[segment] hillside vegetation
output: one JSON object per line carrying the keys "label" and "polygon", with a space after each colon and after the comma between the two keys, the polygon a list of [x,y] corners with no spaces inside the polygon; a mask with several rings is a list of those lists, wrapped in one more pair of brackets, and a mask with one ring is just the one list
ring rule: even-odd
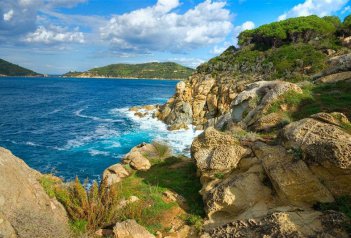
{"label": "hillside vegetation", "polygon": [[197,68],[197,72],[214,75],[223,74],[231,76],[236,76],[239,74],[241,78],[247,79],[254,75],[266,80],[282,79],[286,81],[300,81],[308,79],[310,76],[326,68],[328,57],[335,53],[340,54],[346,53],[350,50],[343,46],[341,39],[351,35],[350,27],[351,17],[346,17],[343,23],[339,18],[331,16],[321,18],[317,16],[309,16],[289,19],[264,25],[252,30],[246,30],[239,35],[238,40],[240,48],[230,47],[220,55],[201,65]]}
{"label": "hillside vegetation", "polygon": [[9,76],[41,76],[41,74],[39,74],[33,71],[22,67],[11,63],[6,61],[2,59],[0,59],[0,75]]}
{"label": "hillside vegetation", "polygon": [[162,63],[152,62],[153,63],[135,64],[114,64],[103,67],[96,68],[89,70],[85,72],[70,72],[64,75],[64,77],[102,77],[125,78],[139,78],[162,79],[185,79],[189,77],[194,71],[193,69],[171,62],[166,62]]}

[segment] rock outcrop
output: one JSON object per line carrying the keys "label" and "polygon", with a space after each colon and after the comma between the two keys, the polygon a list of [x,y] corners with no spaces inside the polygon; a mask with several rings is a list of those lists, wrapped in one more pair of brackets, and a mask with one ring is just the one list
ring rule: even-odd
{"label": "rock outcrop", "polygon": [[115,238],[155,238],[155,236],[148,232],[145,228],[141,226],[134,220],[127,220],[123,222],[121,222],[116,224],[113,229],[114,235]]}
{"label": "rock outcrop", "polygon": [[258,219],[237,220],[218,227],[209,229],[201,238],[206,238],[215,237],[222,238],[231,237],[235,238],[248,237],[252,238],[273,237],[292,237],[296,238],[311,237],[349,237],[342,229],[342,225],[346,218],[340,213],[330,213],[324,214],[314,211],[304,211],[299,209],[291,211],[283,211],[287,209],[283,207]]}
{"label": "rock outcrop", "polygon": [[309,118],[306,118],[296,122],[291,123],[284,128],[281,134],[282,139],[285,146],[291,148],[302,151],[302,155],[305,160],[311,163],[315,163],[322,164],[327,163],[332,164],[342,169],[350,169],[351,165],[351,135],[341,129],[337,124],[342,124],[338,120],[338,118],[344,118],[344,120],[348,120],[341,113],[340,117],[336,114],[332,115],[324,113],[320,114],[313,115]]}
{"label": "rock outcrop", "polygon": [[148,158],[153,157],[157,155],[157,150],[154,145],[150,144],[143,143],[139,145],[138,145],[131,149],[131,151],[127,154],[125,156],[122,161],[125,164],[129,164],[133,169],[145,171],[151,168],[151,164]]}
{"label": "rock outcrop", "polygon": [[320,203],[329,203],[341,196],[351,194],[350,188],[351,175],[349,165],[351,161],[350,152],[351,135],[341,129],[348,121],[344,115],[339,113],[320,113],[305,119],[291,123],[283,128],[274,146],[260,141],[247,141],[235,139],[233,131],[220,132],[213,128],[206,129],[199,137],[194,140],[192,147],[192,158],[196,160],[199,173],[203,187],[200,192],[203,198],[207,215],[207,219],[204,226],[203,237],[261,237],[265,235],[269,237],[319,237],[324,234],[330,237],[348,237],[342,225],[349,221],[347,217],[337,212],[323,212],[314,210],[314,205]]}
{"label": "rock outcrop", "polygon": [[[302,93],[301,88],[294,84],[288,82],[278,81],[260,81],[252,84],[247,85],[246,89],[238,95],[232,103],[232,120],[237,123],[238,123],[244,128],[249,128],[260,120],[262,125],[262,117],[267,111],[270,105],[280,97],[280,96],[289,91],[294,91],[298,93]],[[281,121],[273,120],[278,125]],[[274,125],[269,126],[274,128]]]}
{"label": "rock outcrop", "polygon": [[26,238],[31,237],[43,238],[52,237],[60,237],[65,238],[70,236],[68,225],[68,219],[65,211],[61,204],[54,199],[48,196],[38,181],[42,177],[40,173],[28,167],[23,161],[16,157],[9,151],[0,147],[0,233],[0,237],[22,237]]}
{"label": "rock outcrop", "polygon": [[106,184],[109,186],[118,183],[124,178],[129,176],[129,173],[120,163],[113,165],[106,169],[103,173],[103,179],[106,180]]}
{"label": "rock outcrop", "polygon": [[197,167],[201,172],[205,172],[211,170],[221,172],[230,170],[236,167],[238,163],[242,157],[249,153],[249,150],[241,146],[238,141],[231,136],[220,132],[213,128],[208,128],[199,136],[193,141],[191,149],[192,156],[196,161]]}

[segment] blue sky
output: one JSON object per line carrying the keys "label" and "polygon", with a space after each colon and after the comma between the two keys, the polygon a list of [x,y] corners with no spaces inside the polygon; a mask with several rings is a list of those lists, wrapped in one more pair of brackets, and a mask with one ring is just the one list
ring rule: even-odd
{"label": "blue sky", "polygon": [[350,0],[229,0],[225,1],[209,0],[55,0],[0,0],[0,58],[13,62],[41,73],[56,74],[64,73],[71,70],[83,71],[91,68],[119,62],[130,63],[174,61],[194,68],[201,63],[219,54],[227,47],[236,43],[236,37],[242,30],[249,29],[271,22],[292,17],[315,14],[320,16],[331,15],[337,15],[342,19],[351,13]]}

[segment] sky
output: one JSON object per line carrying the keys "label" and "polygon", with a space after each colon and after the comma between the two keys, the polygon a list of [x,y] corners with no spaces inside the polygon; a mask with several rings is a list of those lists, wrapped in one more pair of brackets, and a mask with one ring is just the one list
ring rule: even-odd
{"label": "sky", "polygon": [[236,38],[241,31],[254,28],[271,22],[297,16],[316,15],[320,16],[335,15],[342,19],[351,13],[351,0],[219,0],[41,0],[0,0],[0,58],[44,74],[60,74],[70,71],[82,71],[114,63],[136,63],[173,61],[193,68],[224,51],[228,46],[237,44]]}

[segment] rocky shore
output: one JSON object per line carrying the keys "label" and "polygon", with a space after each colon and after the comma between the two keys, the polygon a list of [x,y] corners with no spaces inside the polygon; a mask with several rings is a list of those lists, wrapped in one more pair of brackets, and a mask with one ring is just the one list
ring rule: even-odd
{"label": "rocky shore", "polygon": [[[254,238],[273,237],[323,237],[348,238],[351,233],[351,53],[349,45],[342,43],[333,49],[325,42],[321,42],[326,36],[313,31],[290,35],[280,42],[260,34],[260,29],[244,33],[242,49],[229,48],[220,56],[199,67],[196,73],[186,81],[177,83],[175,95],[164,105],[136,107],[129,109],[137,116],[142,117],[150,113],[167,124],[170,130],[184,129],[192,125],[203,131],[191,144],[191,158],[172,154],[171,149],[159,142],[137,145],[117,163],[104,170],[101,184],[94,183],[88,191],[78,180],[70,183],[65,183],[53,176],[39,174],[5,149],[0,150],[0,237],[114,237],[118,238],[147,237],[250,237]],[[339,37],[337,29],[327,37],[344,42],[348,37]],[[257,48],[262,42],[267,43],[266,48],[260,52]],[[312,21],[329,21],[311,16]],[[275,61],[274,55],[279,55],[279,62]],[[68,230],[68,219],[73,229]],[[277,67],[284,60],[283,67]]]}

